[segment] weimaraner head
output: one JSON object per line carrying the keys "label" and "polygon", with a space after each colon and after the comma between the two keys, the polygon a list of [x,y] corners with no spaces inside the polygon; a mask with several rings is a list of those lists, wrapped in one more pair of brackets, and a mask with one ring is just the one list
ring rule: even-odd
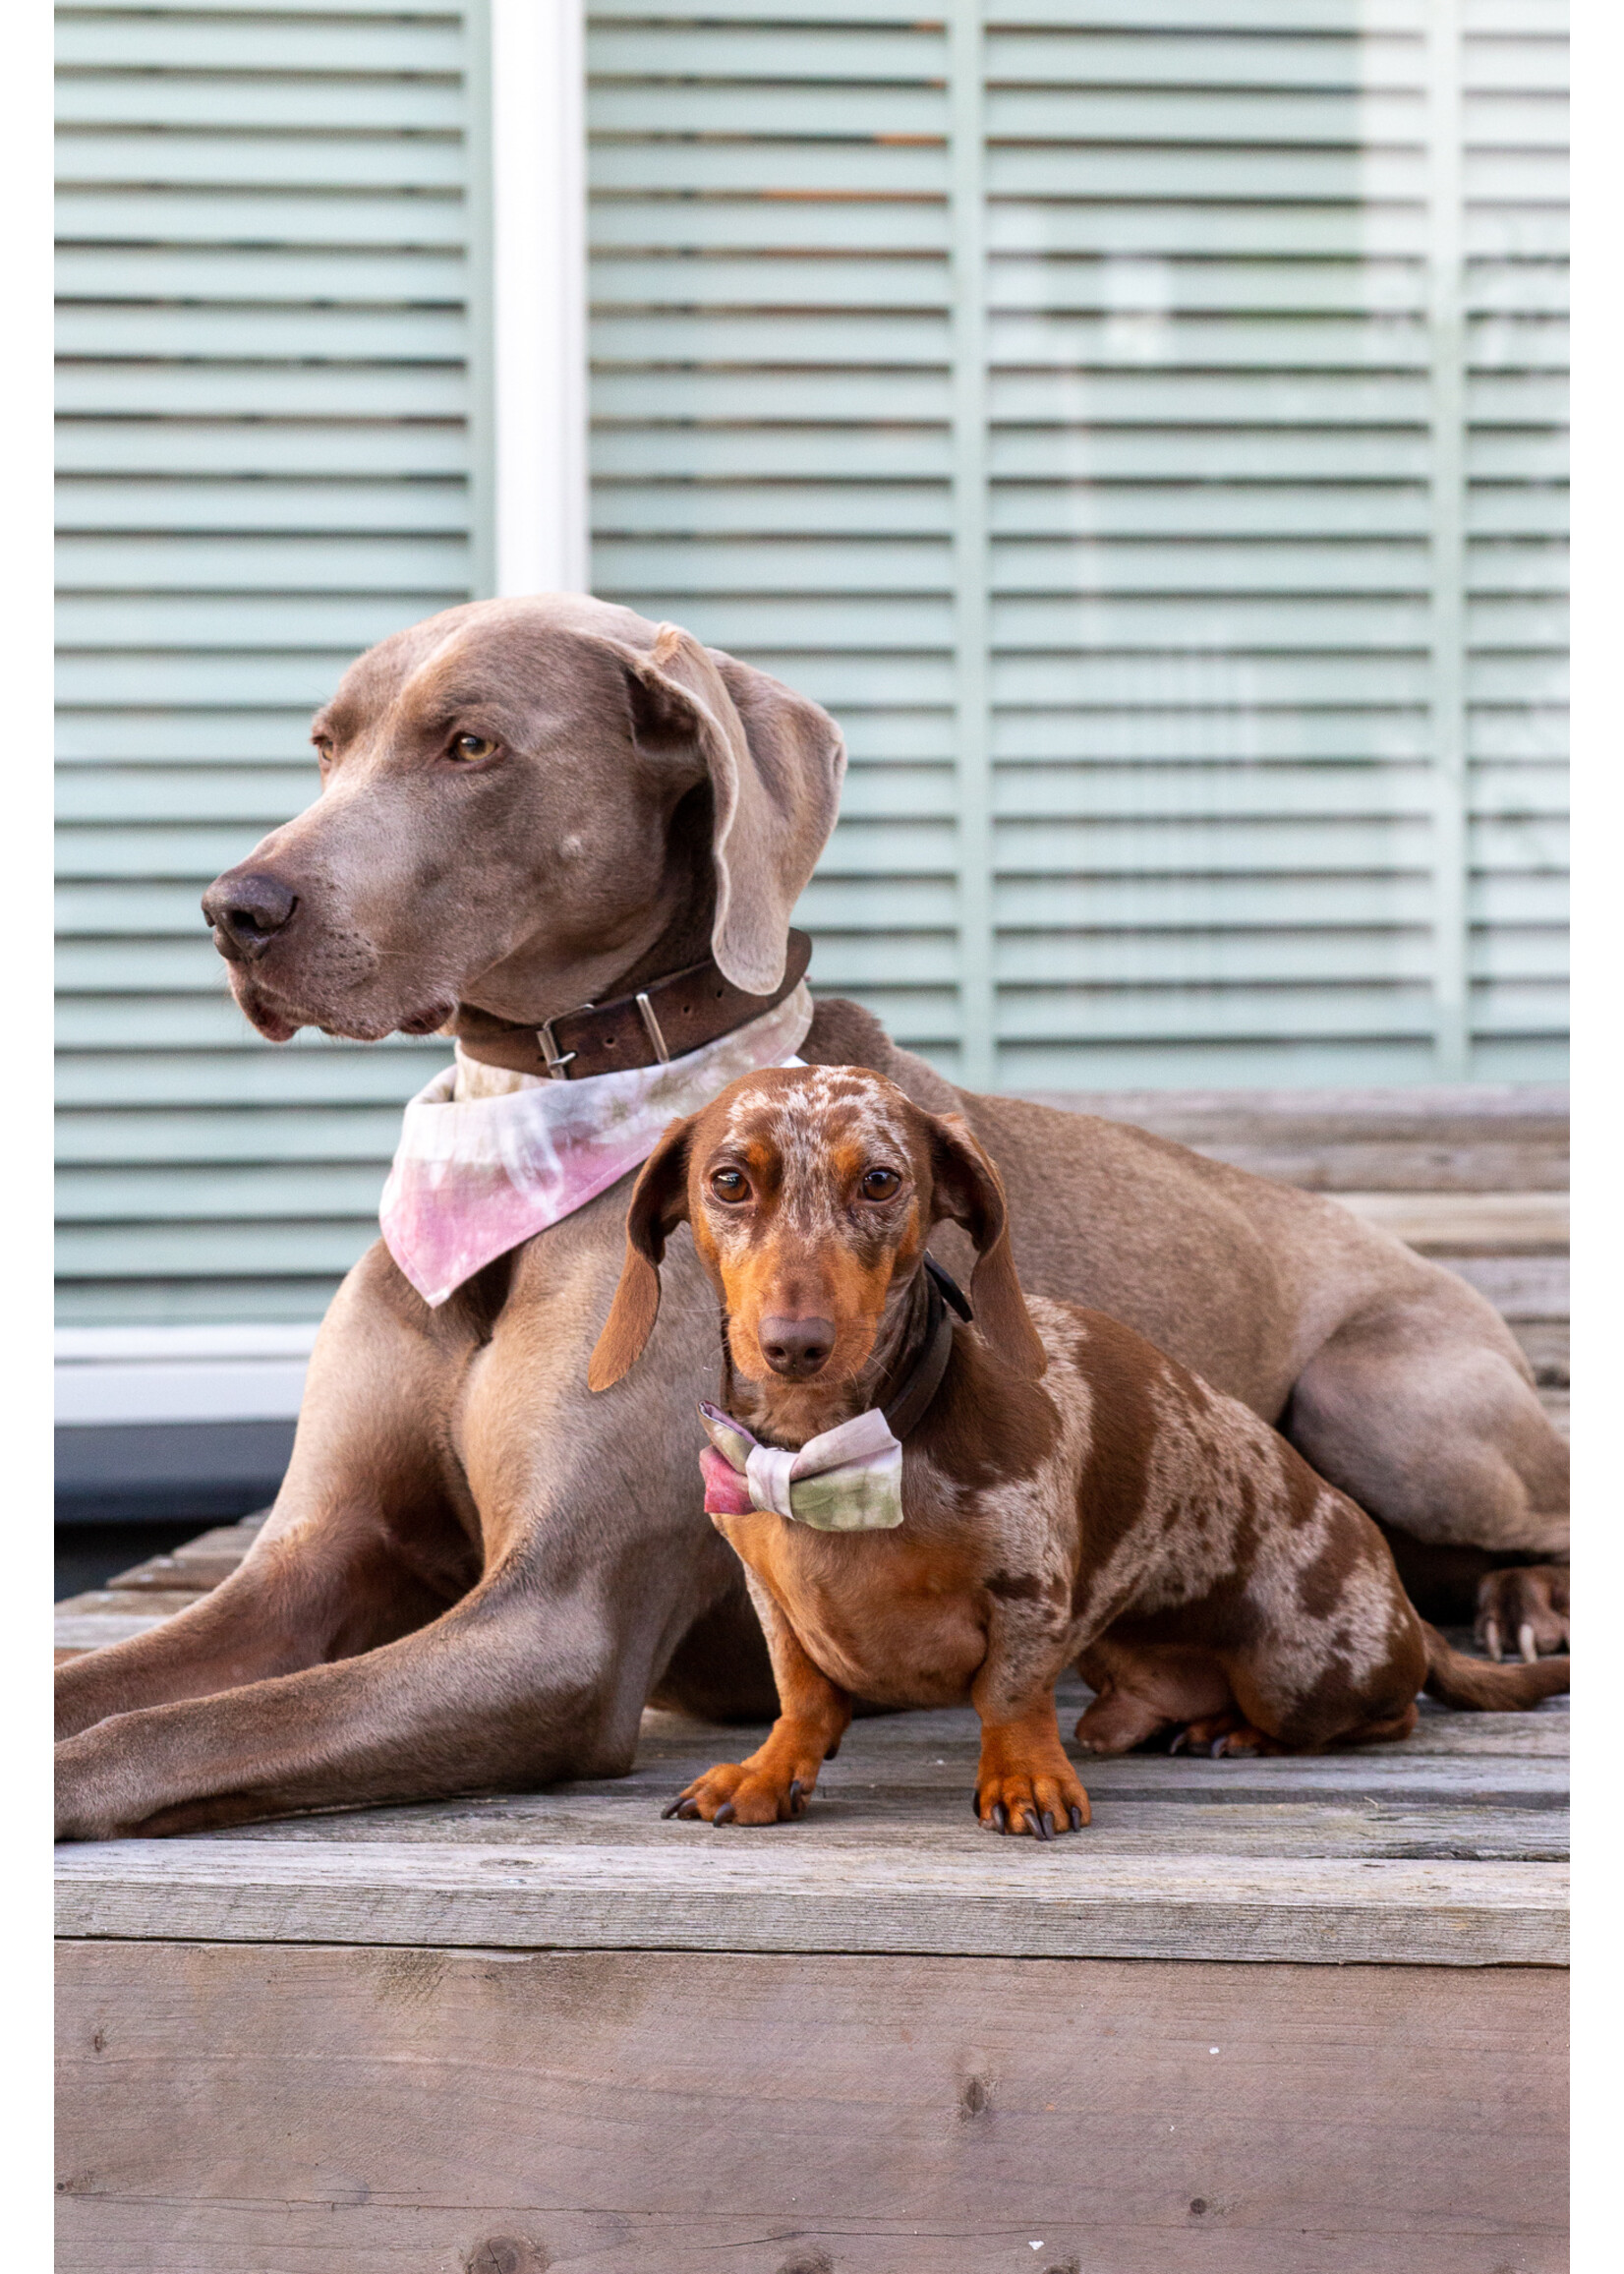
{"label": "weimaraner head", "polygon": [[306,1023],[360,1040],[435,1030],[466,1001],[500,1016],[534,1022],[596,998],[668,936],[706,939],[725,976],[749,993],[771,994],[783,980],[788,918],[834,825],[845,759],[841,733],[827,713],[760,671],[625,609],[580,596],[547,595],[459,606],[389,637],[356,661],[312,725],[323,781],[318,800],[211,885],[202,903],[241,1008],[264,1035],[282,1041]]}

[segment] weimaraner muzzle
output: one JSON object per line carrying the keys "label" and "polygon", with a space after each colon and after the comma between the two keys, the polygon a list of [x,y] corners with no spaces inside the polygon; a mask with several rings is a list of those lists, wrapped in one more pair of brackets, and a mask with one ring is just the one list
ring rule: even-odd
{"label": "weimaraner muzzle", "polygon": [[[707,1518],[689,1415],[714,1385],[715,1301],[686,1243],[667,1262],[665,1305],[643,1365],[603,1397],[588,1392],[587,1364],[616,1289],[629,1178],[427,1307],[378,1244],[345,1280],[319,1332],[288,1477],[252,1552],[228,1582],[160,1628],[68,1663],[60,1673],[59,1828],[69,1837],[170,1832],[334,1804],[377,1802],[625,1772],[647,1700],[725,1717],[771,1717],[775,1702],[765,1651],[731,1554]],[[557,596],[473,604],[405,630],[358,660],[316,724],[322,795],[212,887],[204,903],[241,1007],[278,1040],[305,1024],[367,1040],[491,1017],[534,1025],[714,956],[724,975],[754,996],[780,983],[789,915],[834,824],[844,758],[835,723],[766,674],[609,604]],[[1477,1292],[1327,1200],[1221,1166],[1134,1129],[955,1089],[849,1003],[824,1002],[800,1055],[876,1068],[929,1111],[960,1110],[1003,1172],[1027,1290],[1109,1312],[1282,1429],[1322,1474],[1403,1537],[1514,1560],[1484,1580],[1483,1615],[1550,1650],[1565,1642],[1567,1462],[1513,1337]],[[949,1269],[969,1267],[950,1231],[939,1242]]]}

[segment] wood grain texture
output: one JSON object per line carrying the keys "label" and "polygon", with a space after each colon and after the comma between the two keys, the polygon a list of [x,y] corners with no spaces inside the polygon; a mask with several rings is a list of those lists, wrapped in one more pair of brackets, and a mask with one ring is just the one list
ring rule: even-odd
{"label": "wood grain texture", "polygon": [[1131,1123],[1239,1167],[1312,1191],[1412,1193],[1562,1193],[1569,1179],[1568,1099],[1562,1086],[1483,1085],[1466,1088],[1319,1091],[1168,1091],[1029,1093],[1052,1105]]}
{"label": "wood grain texture", "polygon": [[935,1852],[897,1858],[877,1849],[839,1856],[707,1837],[686,1851],[557,1843],[530,1850],[431,1843],[119,1842],[71,1848],[59,1862],[58,1933],[73,1937],[670,1950],[902,1952],[972,1955],[1174,1957],[1332,1964],[1382,1962],[1475,1966],[1566,1963],[1567,1871],[1562,1863],[1421,1862],[1204,1858],[1171,1853],[1134,1860],[1092,1859],[1084,1844],[991,1854],[968,1862]]}
{"label": "wood grain texture", "polygon": [[1382,1969],[840,1956],[464,1952],[109,1943],[63,1947],[60,2269],[66,2274],[986,2274],[1020,2266],[1113,2274],[1554,2274],[1563,2264],[1563,1977],[1540,1969]]}
{"label": "wood grain texture", "polygon": [[1422,1193],[1369,1190],[1341,1192],[1333,1195],[1339,1205],[1428,1255],[1565,1255],[1569,1242],[1569,1199],[1567,1192],[1521,1192]]}
{"label": "wood grain texture", "polygon": [[[802,1821],[754,1833],[662,1820],[662,1804],[709,1763],[748,1752],[761,1732],[649,1713],[631,1775],[518,1793],[306,1817],[179,1839],[71,1846],[58,1851],[62,1933],[126,1938],[678,1949],[909,1951],[963,1954],[1431,1964],[1562,1963],[1566,1954],[1567,1734],[1565,1700],[1526,1715],[1471,1716],[1424,1705],[1415,1735],[1401,1744],[1336,1756],[1232,1761],[1145,1754],[1082,1765],[1095,1814],[1089,1830],[1042,1848],[983,1832],[967,1807],[977,1746],[969,1710],[866,1717],[852,1726]],[[1069,1680],[1061,1697],[1065,1729],[1089,1693]]]}

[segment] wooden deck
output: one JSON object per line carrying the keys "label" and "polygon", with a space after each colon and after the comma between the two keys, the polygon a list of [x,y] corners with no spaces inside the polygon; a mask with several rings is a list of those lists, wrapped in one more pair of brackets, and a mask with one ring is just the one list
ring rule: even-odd
{"label": "wooden deck", "polygon": [[[1016,2266],[1111,2274],[1553,2274],[1564,2265],[1567,1702],[1520,1717],[1456,1716],[1428,1706],[1406,1743],[1323,1760],[1210,1761],[1144,1755],[1085,1767],[1095,1823],[1049,1847],[985,1835],[970,1819],[976,1725],[969,1712],[873,1718],[854,1724],[804,1821],[760,1834],[661,1821],[659,1806],[699,1768],[756,1739],[651,1713],[630,1778],[58,1852],[64,2057],[61,2266],[89,2274],[525,2274],[588,2267],[608,2274],[974,2274]],[[1565,1124],[1523,1092],[1451,1121],[1443,1103],[1337,1101],[1133,1100],[1133,1118],[1332,1190],[1499,1293],[1556,1409],[1566,1404]],[[170,1613],[233,1565],[253,1527],[228,1527],[59,1609],[59,1647],[78,1651]]]}

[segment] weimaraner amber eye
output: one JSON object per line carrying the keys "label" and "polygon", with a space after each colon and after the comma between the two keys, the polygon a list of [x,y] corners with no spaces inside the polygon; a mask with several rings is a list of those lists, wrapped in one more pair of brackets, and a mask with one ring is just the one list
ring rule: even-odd
{"label": "weimaraner amber eye", "polygon": [[738,1202],[748,1197],[749,1188],[746,1178],[737,1169],[721,1169],[713,1173],[710,1181],[713,1194],[725,1202]]}
{"label": "weimaraner amber eye", "polygon": [[894,1196],[900,1185],[900,1178],[893,1169],[876,1167],[866,1172],[862,1181],[862,1190],[865,1196],[873,1200],[884,1200]]}
{"label": "weimaraner amber eye", "polygon": [[492,754],[496,746],[493,740],[473,733],[463,733],[454,738],[449,753],[452,758],[463,761],[472,761],[482,759]]}

